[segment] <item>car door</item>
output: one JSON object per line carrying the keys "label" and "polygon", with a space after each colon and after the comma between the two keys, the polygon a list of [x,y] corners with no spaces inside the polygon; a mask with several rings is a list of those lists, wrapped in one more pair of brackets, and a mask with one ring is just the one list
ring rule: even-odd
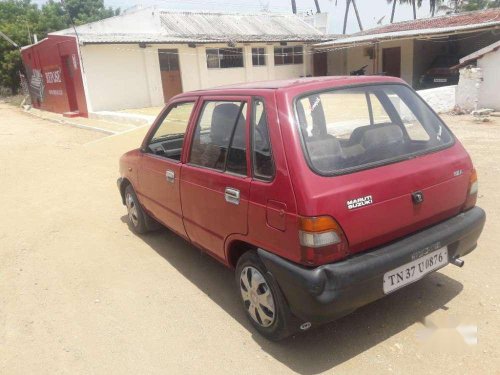
{"label": "car door", "polygon": [[146,210],[162,223],[177,233],[186,238],[186,234],[183,223],[181,206],[179,177],[181,172],[181,159],[186,131],[196,103],[196,98],[190,99],[184,99],[171,103],[162,113],[159,117],[156,124],[145,139],[142,147],[143,155],[138,173],[139,187],[139,199]]}
{"label": "car door", "polygon": [[224,259],[224,241],[231,234],[247,234],[247,215],[250,180],[247,173],[249,169],[248,136],[249,107],[250,97],[204,97],[191,139],[190,150],[186,163],[183,167],[181,178],[181,197],[185,228],[191,241],[213,253],[217,258]]}

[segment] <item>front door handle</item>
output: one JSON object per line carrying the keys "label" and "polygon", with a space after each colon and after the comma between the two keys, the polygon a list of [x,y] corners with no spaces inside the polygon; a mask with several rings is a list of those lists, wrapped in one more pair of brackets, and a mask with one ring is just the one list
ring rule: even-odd
{"label": "front door handle", "polygon": [[174,183],[175,179],[175,175],[174,171],[170,170],[167,170],[165,176],[166,174],[166,178],[167,182],[172,183]]}
{"label": "front door handle", "polygon": [[240,191],[237,189],[226,187],[225,192],[225,198],[226,202],[237,205],[239,205],[240,201]]}

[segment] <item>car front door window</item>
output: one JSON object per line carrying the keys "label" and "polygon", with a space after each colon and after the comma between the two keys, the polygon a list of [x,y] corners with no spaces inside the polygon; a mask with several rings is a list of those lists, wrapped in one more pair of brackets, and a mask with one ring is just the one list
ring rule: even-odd
{"label": "car front door window", "polygon": [[185,134],[195,102],[183,102],[181,103],[176,103],[172,105],[152,136],[149,142],[148,141],[147,151],[156,155],[161,156],[180,161],[184,142]]}

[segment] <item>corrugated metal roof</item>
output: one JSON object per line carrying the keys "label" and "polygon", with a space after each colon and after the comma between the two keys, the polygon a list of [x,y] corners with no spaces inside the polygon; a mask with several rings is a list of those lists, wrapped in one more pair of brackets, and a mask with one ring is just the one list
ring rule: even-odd
{"label": "corrugated metal roof", "polygon": [[289,39],[309,39],[320,38],[325,35],[305,22],[298,17],[292,14],[271,14],[267,13],[253,14],[232,14],[210,13],[197,13],[185,12],[181,13],[167,12],[160,12],[161,25],[167,34],[177,37],[181,36],[193,38],[223,40],[267,40],[272,39],[276,40]]}
{"label": "corrugated metal roof", "polygon": [[[134,13],[130,13],[77,27],[80,42],[87,43],[135,43],[139,42],[160,43],[184,43],[195,42],[199,43],[220,42],[287,41],[311,41],[315,42],[333,39],[292,14],[256,13],[226,13],[204,12],[168,11],[152,9],[152,12],[139,11]],[[133,26],[135,16],[138,25],[149,17],[144,30]],[[73,29],[67,29],[53,34],[74,34]]]}
{"label": "corrugated metal roof", "polygon": [[336,40],[322,43],[315,45],[319,47],[359,43],[376,40],[393,39],[416,36],[449,33],[447,32],[474,30],[500,25],[500,8],[480,11],[462,13],[431,18],[400,22],[382,26],[353,34]]}

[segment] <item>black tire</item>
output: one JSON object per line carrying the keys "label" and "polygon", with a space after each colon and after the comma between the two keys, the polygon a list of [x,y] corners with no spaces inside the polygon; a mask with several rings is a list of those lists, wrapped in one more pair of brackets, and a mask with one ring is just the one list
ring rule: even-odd
{"label": "black tire", "polygon": [[125,189],[124,195],[125,197],[125,204],[127,208],[128,220],[128,224],[130,228],[134,233],[138,234],[142,234],[147,233],[150,229],[148,226],[148,215],[144,211],[141,206],[133,188],[132,185],[128,185]]}
{"label": "black tire", "polygon": [[[237,291],[246,315],[252,325],[261,335],[270,340],[275,341],[281,340],[291,335],[297,331],[292,326],[295,320],[292,315],[285,299],[278,285],[272,276],[267,270],[255,251],[248,251],[242,255],[238,261],[236,268],[235,276]],[[273,321],[267,326],[260,323],[263,319],[257,321],[253,318],[249,311],[252,306],[252,302],[244,299],[243,294],[246,287],[243,284],[241,277],[245,270],[245,277],[251,269],[257,270],[264,279],[266,285],[261,285],[262,287],[269,288],[274,304],[274,312],[272,316]],[[262,311],[266,314],[265,319],[270,319],[270,309],[265,309],[263,305],[260,305]],[[258,310],[254,310],[254,314],[259,320],[260,316]]]}

